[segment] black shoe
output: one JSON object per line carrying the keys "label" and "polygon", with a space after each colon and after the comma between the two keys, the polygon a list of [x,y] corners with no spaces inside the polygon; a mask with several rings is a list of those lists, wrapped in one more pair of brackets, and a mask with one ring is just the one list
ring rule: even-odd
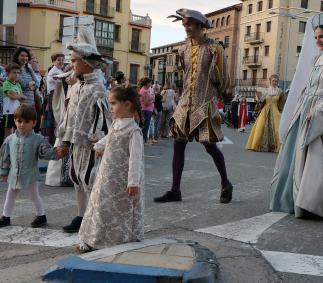
{"label": "black shoe", "polygon": [[225,187],[222,187],[221,191],[220,202],[221,203],[229,203],[232,199],[232,195],[233,187],[231,183]]}
{"label": "black shoe", "polygon": [[38,216],[32,221],[31,226],[33,228],[37,228],[45,226],[47,224],[47,220],[46,215],[40,215],[42,216]]}
{"label": "black shoe", "polygon": [[10,217],[8,217],[2,216],[0,219],[0,228],[3,227],[10,226]]}
{"label": "black shoe", "polygon": [[71,224],[63,227],[63,231],[67,233],[75,233],[79,231],[83,218],[83,217],[78,216],[76,217],[72,220]]}
{"label": "black shoe", "polygon": [[167,191],[163,196],[154,198],[154,202],[161,203],[169,202],[173,202],[182,201],[181,192],[176,193],[171,191]]}

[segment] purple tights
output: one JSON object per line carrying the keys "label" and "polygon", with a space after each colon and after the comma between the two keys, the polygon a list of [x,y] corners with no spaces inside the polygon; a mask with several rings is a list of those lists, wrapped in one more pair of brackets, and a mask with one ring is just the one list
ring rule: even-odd
{"label": "purple tights", "polygon": [[[174,152],[172,165],[173,171],[173,183],[171,191],[174,192],[180,192],[180,186],[182,173],[184,168],[185,154],[185,149],[188,142],[175,140],[174,143]],[[222,186],[226,186],[230,184],[230,183],[227,177],[226,167],[224,157],[222,153],[215,144],[203,143],[203,145],[208,154],[212,157],[214,162],[221,177]]]}

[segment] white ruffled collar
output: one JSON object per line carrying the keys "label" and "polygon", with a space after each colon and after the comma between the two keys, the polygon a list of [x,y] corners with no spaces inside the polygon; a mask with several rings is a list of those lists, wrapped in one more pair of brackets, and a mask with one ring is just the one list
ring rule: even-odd
{"label": "white ruffled collar", "polygon": [[113,129],[118,130],[120,130],[128,126],[133,123],[135,123],[135,122],[134,118],[117,118],[119,119],[115,119],[112,125]]}

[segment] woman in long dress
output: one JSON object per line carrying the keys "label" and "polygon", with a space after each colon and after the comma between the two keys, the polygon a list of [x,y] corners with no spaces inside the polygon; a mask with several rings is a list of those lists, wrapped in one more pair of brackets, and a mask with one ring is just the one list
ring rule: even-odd
{"label": "woman in long dress", "polygon": [[294,213],[296,217],[302,217],[308,212],[318,215],[323,217],[323,175],[321,172],[323,168],[323,79],[323,13],[314,17],[312,23],[315,35],[316,45],[321,50],[321,54],[315,59],[306,87],[303,91],[299,99],[287,132],[286,140],[283,145],[277,160],[275,171],[271,187],[271,196],[270,209],[273,211],[280,211],[288,213]]}
{"label": "woman in long dress", "polygon": [[239,100],[241,100],[239,104],[238,111],[239,115],[238,124],[238,129],[240,132],[244,132],[245,131],[245,127],[248,121],[248,107],[247,102],[245,97],[243,97]]}
{"label": "woman in long dress", "polygon": [[279,152],[280,146],[279,131],[279,127],[281,115],[282,110],[284,102],[284,94],[278,86],[278,81],[279,79],[277,75],[272,75],[269,79],[270,83],[269,87],[264,94],[257,96],[261,101],[265,103],[253,127],[246,145],[246,149],[250,150],[266,152]]}

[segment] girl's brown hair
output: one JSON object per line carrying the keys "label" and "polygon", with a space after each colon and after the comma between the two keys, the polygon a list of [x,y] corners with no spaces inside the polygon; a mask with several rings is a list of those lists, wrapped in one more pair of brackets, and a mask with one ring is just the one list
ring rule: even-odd
{"label": "girl's brown hair", "polygon": [[57,52],[59,53],[55,53],[51,55],[51,61],[54,63],[57,59],[58,58],[60,57],[65,58],[65,55],[63,53]]}
{"label": "girl's brown hair", "polygon": [[151,79],[147,77],[144,77],[140,79],[138,85],[138,89],[140,89],[144,86],[145,86],[150,83],[151,83]]}
{"label": "girl's brown hair", "polygon": [[124,102],[128,101],[132,104],[134,113],[135,113],[135,118],[139,124],[140,128],[143,124],[143,118],[141,110],[140,98],[135,88],[133,87],[115,86],[117,87],[113,88],[110,95],[114,95],[113,96],[116,100],[120,102]]}

